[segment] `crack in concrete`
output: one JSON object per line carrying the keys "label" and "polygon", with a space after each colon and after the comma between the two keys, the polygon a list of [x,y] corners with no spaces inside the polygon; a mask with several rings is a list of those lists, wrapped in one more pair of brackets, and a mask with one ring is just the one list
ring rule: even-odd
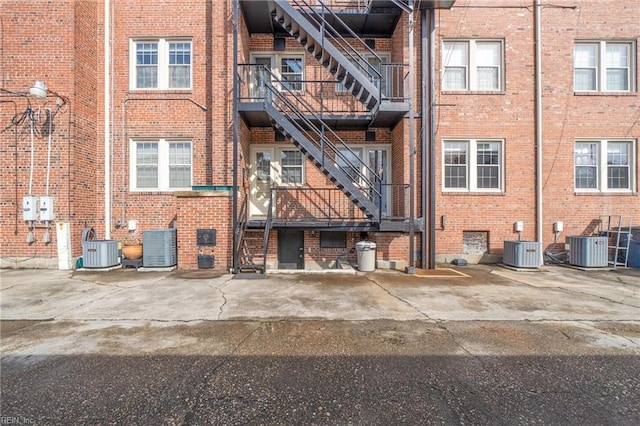
{"label": "crack in concrete", "polygon": [[414,310],[426,319],[429,320],[433,320],[429,315],[421,311],[416,306],[412,304],[408,301],[394,294],[389,290],[381,284],[369,276],[365,276],[366,279],[371,282],[393,298],[400,301]]}
{"label": "crack in concrete", "polygon": [[220,293],[223,299],[223,301],[222,305],[219,306],[219,310],[218,314],[217,319],[220,320],[224,310],[224,308],[227,303],[226,295],[225,294],[223,290],[219,287],[217,289]]}
{"label": "crack in concrete", "polygon": [[218,307],[219,311],[217,316],[217,320],[221,320],[221,317],[223,313],[225,307],[228,301],[226,297],[226,295],[222,287],[227,284],[227,283],[233,279],[233,277],[230,277],[225,280],[219,284],[215,285],[208,284],[209,287],[213,289],[218,291],[221,295],[223,299],[223,303]]}
{"label": "crack in concrete", "polygon": [[[205,377],[200,382],[199,391],[196,393],[194,392],[193,396],[185,406],[185,413],[183,418],[184,420],[183,424],[191,424],[194,417],[194,406],[201,400],[197,396],[201,395],[204,389],[210,387],[210,383],[215,377],[218,371],[224,366],[229,363],[231,359],[244,343],[258,330],[263,327],[263,323],[259,322],[256,327],[249,331],[232,349],[228,355],[224,356],[222,360],[208,371]],[[196,363],[200,361],[197,359]]]}

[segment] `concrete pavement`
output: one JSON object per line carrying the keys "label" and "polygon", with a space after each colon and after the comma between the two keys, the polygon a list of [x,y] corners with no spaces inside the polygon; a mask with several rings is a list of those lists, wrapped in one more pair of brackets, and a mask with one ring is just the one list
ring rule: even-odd
{"label": "concrete pavement", "polygon": [[[270,274],[266,280],[246,280],[208,271],[138,272],[132,269],[106,271],[2,270],[0,292],[2,356],[36,360],[42,356],[99,353],[119,354],[163,352],[197,354],[228,354],[237,351],[238,344],[270,324],[287,322],[295,335],[300,323],[322,324],[329,320],[355,323],[389,321],[395,324],[408,324],[403,339],[416,329],[445,330],[460,348],[473,348],[480,353],[535,353],[556,348],[560,351],[598,351],[640,354],[640,269],[583,271],[551,265],[539,271],[521,272],[498,266],[477,265],[452,269],[446,267],[422,277],[381,270],[364,274]],[[205,339],[197,330],[217,329],[216,339]],[[572,335],[569,347],[561,341]],[[303,346],[288,349],[306,352]]]}
{"label": "concrete pavement", "polygon": [[266,280],[242,280],[208,271],[138,272],[132,269],[105,271],[5,270],[0,272],[1,320],[112,321],[182,321],[301,319],[355,320],[391,319],[401,321],[415,320],[454,321],[492,320],[521,321],[569,320],[610,321],[640,321],[640,269],[628,269],[584,271],[558,266],[545,266],[543,270],[527,272],[516,271],[499,266],[474,265],[455,269],[445,268],[426,276],[409,275],[397,272],[379,271],[363,274],[270,274]]}
{"label": "concrete pavement", "polygon": [[542,271],[521,272],[494,265],[438,270],[423,277],[382,270],[365,274],[270,274],[266,280],[243,280],[206,271],[143,272],[132,270],[94,271],[0,270],[1,387],[3,398],[1,419],[26,424],[584,424],[636,424],[640,414],[638,366],[640,351],[640,270],[582,271],[556,266],[545,267]]}

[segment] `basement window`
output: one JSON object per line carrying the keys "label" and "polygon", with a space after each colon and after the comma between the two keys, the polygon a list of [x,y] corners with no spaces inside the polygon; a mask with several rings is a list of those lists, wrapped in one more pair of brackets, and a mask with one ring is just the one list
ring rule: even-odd
{"label": "basement window", "polygon": [[320,248],[346,248],[347,244],[347,237],[346,232],[336,231],[321,231],[320,234]]}

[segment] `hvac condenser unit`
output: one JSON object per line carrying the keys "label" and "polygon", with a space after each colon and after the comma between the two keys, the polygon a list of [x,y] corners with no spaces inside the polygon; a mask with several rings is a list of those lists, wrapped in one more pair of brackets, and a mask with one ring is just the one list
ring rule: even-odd
{"label": "hvac condenser unit", "polygon": [[177,263],[176,229],[158,229],[156,230],[149,230],[143,231],[143,267],[168,267],[175,266]]}
{"label": "hvac condenser unit", "polygon": [[522,268],[537,268],[541,266],[541,246],[539,242],[515,240],[516,241],[504,241],[503,263],[510,266]]}
{"label": "hvac condenser unit", "polygon": [[608,264],[608,238],[605,236],[568,236],[566,242],[569,246],[569,262],[571,265],[585,267],[606,267]]}
{"label": "hvac condenser unit", "polygon": [[105,268],[117,265],[120,263],[118,244],[118,240],[90,240],[82,242],[83,260],[83,266],[86,268]]}

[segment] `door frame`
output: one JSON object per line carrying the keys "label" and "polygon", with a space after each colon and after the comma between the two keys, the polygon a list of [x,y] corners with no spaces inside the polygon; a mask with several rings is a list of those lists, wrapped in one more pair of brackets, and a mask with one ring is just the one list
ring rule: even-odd
{"label": "door frame", "polygon": [[[265,193],[262,187],[266,185],[269,191],[272,184],[275,180],[276,176],[276,171],[274,162],[275,154],[275,147],[271,146],[256,145],[252,145],[250,150],[249,179],[249,217],[267,217],[267,205],[263,204],[269,199],[269,192]],[[256,156],[258,152],[270,153],[269,168],[269,176],[262,176],[257,167],[256,160]]]}
{"label": "door frame", "polygon": [[[282,268],[285,264],[290,265],[294,262],[282,262],[283,251],[286,249],[297,254],[296,260],[297,260],[295,269],[300,270],[305,270],[305,254],[304,249],[305,245],[304,238],[304,230],[292,229],[279,229],[277,232],[278,247],[277,251],[278,269],[293,269],[291,268]],[[292,238],[285,238],[285,234],[292,234],[294,233],[299,237],[300,245],[292,245]]]}

